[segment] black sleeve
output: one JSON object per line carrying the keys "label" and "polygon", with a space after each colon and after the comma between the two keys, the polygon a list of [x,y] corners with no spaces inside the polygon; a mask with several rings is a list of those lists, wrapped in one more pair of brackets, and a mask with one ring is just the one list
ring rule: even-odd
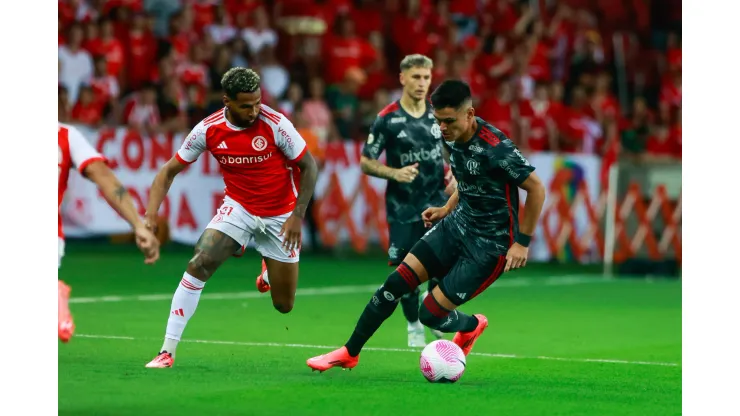
{"label": "black sleeve", "polygon": [[378,159],[385,149],[388,136],[387,133],[385,119],[382,117],[378,116],[370,129],[370,132],[362,150],[362,155],[371,159]]}
{"label": "black sleeve", "polygon": [[494,147],[494,156],[497,162],[497,168],[504,172],[510,182],[519,185],[524,182],[535,169],[510,140],[502,140],[498,145]]}

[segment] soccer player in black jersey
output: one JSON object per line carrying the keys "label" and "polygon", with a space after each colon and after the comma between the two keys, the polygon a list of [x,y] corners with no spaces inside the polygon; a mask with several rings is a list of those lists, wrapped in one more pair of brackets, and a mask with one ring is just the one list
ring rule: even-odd
{"label": "soccer player in black jersey", "polygon": [[[411,248],[426,232],[421,213],[430,207],[443,205],[447,198],[444,193],[445,188],[442,137],[439,126],[435,121],[431,107],[426,99],[430,85],[433,62],[426,56],[416,54],[407,56],[400,63],[400,82],[403,87],[402,97],[381,110],[372,126],[361,156],[361,167],[365,174],[388,180],[385,197],[390,246],[388,252],[388,264],[394,267],[398,267]],[[400,303],[407,321],[408,347],[422,347],[426,345],[424,327],[419,320],[419,303],[420,291],[418,287],[402,297]],[[436,281],[429,279],[429,293],[436,285]],[[385,165],[378,160],[384,151],[386,156]],[[444,335],[440,332],[432,329],[434,335],[439,339]]]}
{"label": "soccer player in black jersey", "polygon": [[[333,367],[352,368],[358,364],[360,351],[384,320],[391,316],[402,296],[412,291],[431,276],[442,275],[440,283],[424,300],[419,312],[421,323],[446,333],[455,332],[453,340],[467,355],[488,325],[488,319],[482,314],[470,315],[457,311],[458,307],[480,294],[503,273],[526,265],[529,244],[545,200],[545,188],[529,163],[510,140],[501,131],[475,115],[469,85],[459,80],[446,80],[431,95],[435,119],[440,127],[445,147],[449,152],[452,171],[457,181],[457,189],[444,206],[427,208],[421,216],[430,229],[413,247],[401,263],[372,297],[362,313],[354,331],[345,346],[326,354],[308,359],[307,365],[315,370],[323,371]],[[523,221],[520,226],[518,211],[518,187],[527,192]]]}

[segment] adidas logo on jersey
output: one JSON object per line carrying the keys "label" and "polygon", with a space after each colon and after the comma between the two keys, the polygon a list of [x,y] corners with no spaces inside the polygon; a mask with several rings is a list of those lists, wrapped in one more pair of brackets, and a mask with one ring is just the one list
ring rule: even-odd
{"label": "adidas logo on jersey", "polygon": [[221,143],[216,147],[219,149],[228,149],[226,144],[227,143],[223,142]]}
{"label": "adidas logo on jersey", "polygon": [[409,136],[404,132],[406,131],[401,131],[397,136],[397,138],[404,138]]}

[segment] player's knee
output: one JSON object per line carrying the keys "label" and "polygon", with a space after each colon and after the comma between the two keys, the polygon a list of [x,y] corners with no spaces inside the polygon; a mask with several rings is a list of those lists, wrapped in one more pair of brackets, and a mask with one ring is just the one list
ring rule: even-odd
{"label": "player's knee", "polygon": [[292,301],[284,301],[282,302],[274,302],[273,305],[276,310],[283,314],[286,314],[292,311],[294,304]]}
{"label": "player's knee", "polygon": [[383,287],[387,291],[394,295],[395,298],[399,298],[402,296],[415,291],[421,283],[415,271],[405,263],[402,263],[389,275],[384,284]]}
{"label": "player's knee", "polygon": [[204,281],[210,277],[215,269],[216,263],[212,257],[203,251],[196,249],[195,255],[189,260],[187,269],[188,273]]}
{"label": "player's knee", "polygon": [[447,322],[447,318],[450,312],[443,308],[434,298],[430,293],[425,298],[419,309],[419,319],[422,324],[433,329],[439,329]]}

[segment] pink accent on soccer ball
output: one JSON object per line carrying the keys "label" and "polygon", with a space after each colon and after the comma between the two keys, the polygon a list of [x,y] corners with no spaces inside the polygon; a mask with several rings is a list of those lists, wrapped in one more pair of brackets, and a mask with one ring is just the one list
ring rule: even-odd
{"label": "pink accent on soccer ball", "polygon": [[421,356],[420,363],[421,370],[425,378],[431,381],[435,380],[435,375],[433,367],[429,361],[423,356]]}
{"label": "pink accent on soccer ball", "polygon": [[458,360],[458,356],[457,358],[459,348],[454,343],[447,341],[449,342],[438,342],[435,346],[437,351],[442,358],[446,361],[450,363],[456,363]]}

